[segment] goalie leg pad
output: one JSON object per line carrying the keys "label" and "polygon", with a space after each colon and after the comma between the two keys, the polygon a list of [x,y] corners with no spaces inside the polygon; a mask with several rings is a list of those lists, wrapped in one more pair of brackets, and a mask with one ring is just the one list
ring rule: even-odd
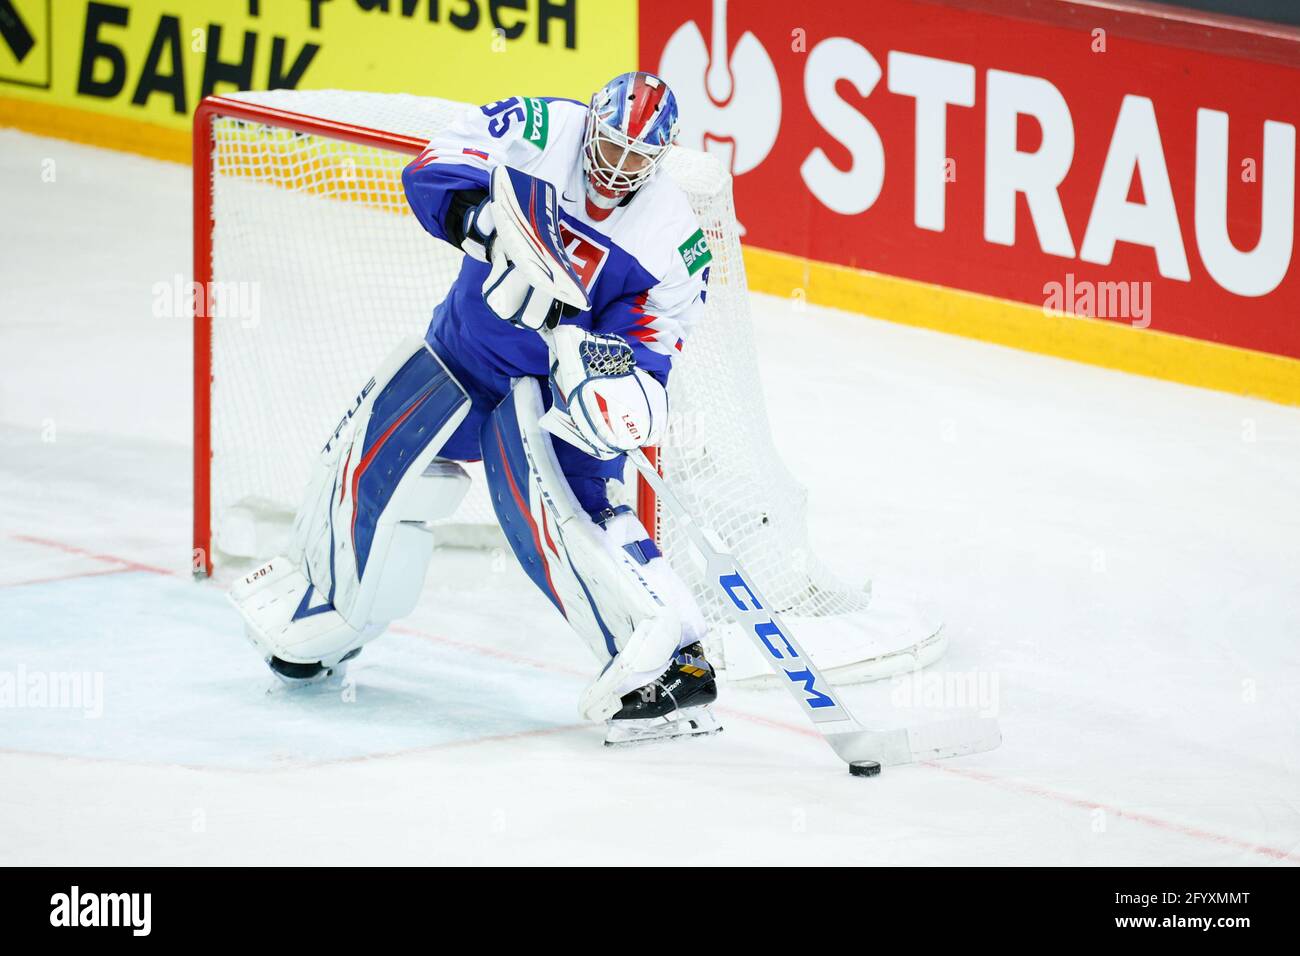
{"label": "goalie leg pad", "polygon": [[621,696],[658,678],[679,649],[701,639],[706,626],[689,592],[663,559],[630,509],[610,510],[595,521],[578,501],[558,461],[551,436],[538,425],[544,409],[540,387],[535,379],[520,379],[482,427],[481,446],[490,495],[502,529],[523,569],[570,623],[605,668],[584,694],[579,709],[589,719],[602,720],[618,710]]}
{"label": "goalie leg pad", "polygon": [[335,667],[346,655],[383,633],[384,623],[374,624],[362,629],[353,628],[331,605],[317,603],[321,599],[298,563],[284,556],[277,556],[235,583],[228,596],[244,620],[246,635],[265,660],[274,657],[290,663],[305,664],[318,663],[327,668]]}
{"label": "goalie leg pad", "polygon": [[453,513],[468,488],[469,478],[456,463],[436,460],[437,454],[468,413],[471,404],[460,385],[422,340],[412,339],[399,345],[365,387],[324,446],[295,521],[295,553],[274,559],[235,586],[231,596],[245,620],[250,638],[267,653],[291,662],[329,662],[379,635],[388,623],[411,612],[418,598],[434,545],[428,523]]}

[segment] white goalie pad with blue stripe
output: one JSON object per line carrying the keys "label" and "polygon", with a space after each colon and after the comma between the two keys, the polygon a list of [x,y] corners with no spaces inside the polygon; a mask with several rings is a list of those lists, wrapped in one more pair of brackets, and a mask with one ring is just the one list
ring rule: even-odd
{"label": "white goalie pad with blue stripe", "polygon": [[360,392],[326,441],[295,522],[296,554],[276,557],[234,585],[231,597],[243,616],[250,637],[267,655],[298,663],[329,662],[378,635],[388,623],[410,613],[418,599],[434,547],[429,523],[453,513],[468,488],[469,478],[459,465],[434,459],[467,414],[471,405],[461,386],[422,340],[410,338],[395,350]]}
{"label": "white goalie pad with blue stripe", "polygon": [[612,509],[594,518],[582,509],[558,463],[550,435],[538,425],[544,407],[540,387],[535,379],[520,379],[483,426],[481,437],[483,460],[492,503],[505,536],[525,572],[582,638],[604,668],[584,695],[579,710],[590,719],[604,719],[616,710],[619,697],[660,677],[677,651],[703,637],[705,624],[696,604],[630,509]]}

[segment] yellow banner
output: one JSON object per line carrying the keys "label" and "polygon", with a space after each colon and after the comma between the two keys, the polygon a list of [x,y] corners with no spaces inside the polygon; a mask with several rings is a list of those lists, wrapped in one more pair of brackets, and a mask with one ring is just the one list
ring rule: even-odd
{"label": "yellow banner", "polygon": [[345,89],[416,93],[482,103],[517,94],[568,96],[585,100],[604,80],[637,66],[637,0],[205,0],[0,0],[0,101],[0,121],[57,133],[86,112],[93,130],[74,138],[113,138],[110,118],[146,123],[176,133],[188,130],[193,108],[204,95],[242,89]]}

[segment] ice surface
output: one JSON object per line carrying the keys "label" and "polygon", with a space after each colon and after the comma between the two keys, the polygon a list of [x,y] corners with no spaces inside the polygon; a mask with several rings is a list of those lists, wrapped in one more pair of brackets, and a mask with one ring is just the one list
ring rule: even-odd
{"label": "ice surface", "polygon": [[[814,541],[847,576],[914,593],[942,607],[951,649],[936,671],[845,692],[862,718],[883,727],[925,720],[964,700],[999,714],[1006,742],[992,753],[853,779],[780,691],[724,690],[722,736],[625,750],[603,749],[600,728],[579,722],[575,699],[594,665],[551,608],[502,554],[440,554],[418,612],[358,658],[345,685],[297,695],[277,688],[241,635],[220,587],[189,580],[190,335],[186,315],[156,315],[153,287],[189,273],[189,169],[0,129],[0,702],[17,677],[89,674],[93,707],[0,706],[0,863],[765,863],[1296,863],[1300,844],[1300,410],[1099,370],[766,297],[753,298],[766,392],[779,447],[810,490]],[[660,860],[661,836],[687,828],[699,835]]]}

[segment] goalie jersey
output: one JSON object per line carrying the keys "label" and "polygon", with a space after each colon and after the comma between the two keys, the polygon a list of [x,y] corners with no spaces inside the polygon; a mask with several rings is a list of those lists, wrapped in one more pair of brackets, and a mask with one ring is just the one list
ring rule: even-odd
{"label": "goalie jersey", "polygon": [[[503,163],[549,182],[556,188],[561,213],[560,232],[573,266],[586,288],[592,308],[564,321],[598,333],[619,335],[631,345],[639,366],[666,384],[671,363],[704,307],[711,253],[685,193],[662,171],[601,220],[590,216],[585,198],[582,152],[588,106],[568,99],[514,97],[468,111],[431,141],[402,174],[408,203],[425,231],[456,246],[460,238],[449,234],[448,224],[469,197],[475,202],[487,194],[491,168]],[[548,348],[537,334],[500,319],[482,300],[482,287],[490,266],[466,255],[450,292],[436,308],[426,338],[435,351],[471,373],[470,396],[493,402],[508,390],[511,377],[548,375]]]}

